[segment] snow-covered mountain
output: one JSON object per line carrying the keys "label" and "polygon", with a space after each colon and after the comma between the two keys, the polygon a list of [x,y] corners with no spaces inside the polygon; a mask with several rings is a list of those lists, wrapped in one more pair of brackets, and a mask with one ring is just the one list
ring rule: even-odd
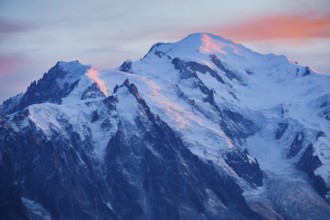
{"label": "snow-covered mountain", "polygon": [[83,65],[78,62],[59,62],[39,80],[31,84],[25,93],[9,99],[0,106],[0,218],[7,219],[327,219],[330,215],[330,76],[316,74],[311,68],[293,63],[284,56],[259,54],[241,45],[212,34],[201,33],[191,35],[176,43],[156,43],[140,61],[125,61],[118,69],[100,70],[93,66]]}

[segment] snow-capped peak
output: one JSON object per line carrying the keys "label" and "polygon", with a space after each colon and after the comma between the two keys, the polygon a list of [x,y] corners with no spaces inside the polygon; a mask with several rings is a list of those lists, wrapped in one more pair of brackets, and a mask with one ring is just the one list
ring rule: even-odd
{"label": "snow-capped peak", "polygon": [[235,43],[232,41],[219,36],[208,33],[195,33],[191,34],[179,41],[174,43],[157,43],[150,49],[149,53],[152,52],[159,56],[159,52],[160,53],[166,54],[170,56],[182,56],[189,54],[190,56],[195,55],[196,57],[196,52],[200,54],[223,54],[221,55],[230,54],[238,54],[246,52],[253,52],[247,48],[240,44]]}
{"label": "snow-capped peak", "polygon": [[[114,213],[114,219],[160,219],[159,209],[169,219],[189,219],[193,216],[199,219],[220,219],[224,218],[241,219],[258,219],[251,209],[266,218],[311,219],[325,219],[329,216],[330,186],[330,112],[330,77],[317,75],[310,68],[290,62],[285,56],[265,55],[253,51],[224,38],[206,33],[196,33],[174,43],[156,43],[144,58],[137,61],[126,61],[116,70],[102,70],[77,62],[59,62],[38,81],[32,83],[25,94],[13,98],[0,107],[0,171],[3,170],[6,189],[17,184],[17,196],[21,196],[27,208],[33,209],[32,204],[38,204],[56,218],[68,218],[77,212],[84,213],[77,218],[112,219],[110,211]],[[48,203],[41,199],[40,192],[56,200]],[[57,210],[66,210],[65,215],[59,216]],[[83,192],[89,192],[83,198],[79,195]],[[74,206],[63,204],[64,199]],[[10,193],[6,198],[15,198]],[[78,193],[67,194],[67,190]],[[246,205],[245,200],[250,203],[250,208]],[[241,195],[244,190],[245,201]],[[44,187],[46,183],[53,187]]]}
{"label": "snow-capped peak", "polygon": [[190,47],[196,49],[198,49],[199,52],[204,53],[223,53],[225,54],[227,50],[239,50],[246,49],[241,45],[237,44],[232,41],[219,36],[208,33],[197,33],[189,35],[180,41],[176,43],[179,47]]}

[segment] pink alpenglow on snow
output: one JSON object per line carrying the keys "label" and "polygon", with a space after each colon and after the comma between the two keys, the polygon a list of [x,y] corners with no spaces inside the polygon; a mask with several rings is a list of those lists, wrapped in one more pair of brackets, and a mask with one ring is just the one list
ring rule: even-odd
{"label": "pink alpenglow on snow", "polygon": [[97,85],[105,96],[108,96],[109,95],[108,92],[105,82],[101,79],[99,78],[99,74],[98,70],[97,70],[93,67],[94,68],[90,68],[87,73],[87,76],[93,80]]}

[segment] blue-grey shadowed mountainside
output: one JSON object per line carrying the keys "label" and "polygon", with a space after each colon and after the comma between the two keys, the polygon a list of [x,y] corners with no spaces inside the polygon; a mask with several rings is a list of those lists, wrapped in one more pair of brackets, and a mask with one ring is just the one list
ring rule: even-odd
{"label": "blue-grey shadowed mountainside", "polygon": [[195,33],[175,43],[156,43],[140,61],[126,61],[116,69],[100,70],[90,65],[83,65],[78,61],[66,62],[60,61],[38,80],[31,83],[26,92],[8,99],[0,107],[0,219],[195,219],[326,219],[330,214],[329,196],[330,192],[330,126],[330,103],[329,76],[319,75],[309,68],[290,61],[284,56],[260,54],[222,37],[206,33]]}

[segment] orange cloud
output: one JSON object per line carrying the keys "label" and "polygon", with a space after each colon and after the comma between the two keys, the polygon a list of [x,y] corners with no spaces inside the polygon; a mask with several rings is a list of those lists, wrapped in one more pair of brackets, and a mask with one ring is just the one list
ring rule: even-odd
{"label": "orange cloud", "polygon": [[330,16],[314,17],[307,13],[306,14],[290,15],[277,15],[263,16],[244,21],[237,24],[233,24],[229,26],[222,27],[216,27],[213,32],[219,33],[221,35],[234,39],[242,41],[256,41],[260,40],[281,39],[294,39],[301,38],[299,39],[318,38],[330,38]]}

